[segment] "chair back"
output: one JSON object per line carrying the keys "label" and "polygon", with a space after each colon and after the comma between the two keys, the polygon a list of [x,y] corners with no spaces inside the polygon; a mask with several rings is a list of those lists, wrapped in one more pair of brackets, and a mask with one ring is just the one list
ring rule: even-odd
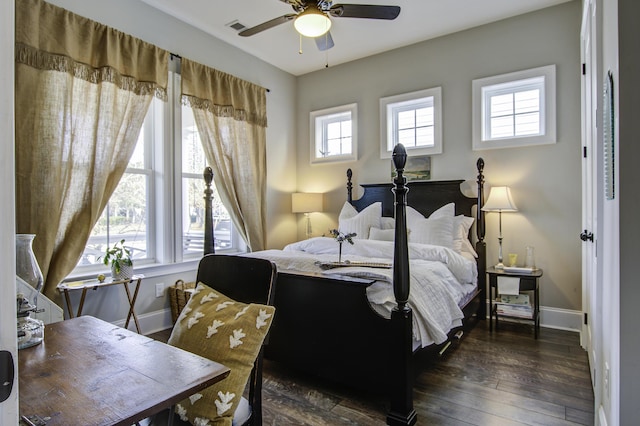
{"label": "chair back", "polygon": [[[199,263],[196,282],[201,282],[233,299],[243,303],[256,303],[268,305],[273,305],[274,294],[277,271],[274,262],[264,259],[232,255],[214,254],[208,254],[203,257]],[[251,409],[251,416],[245,425],[262,426],[262,369],[264,349],[264,345],[268,343],[268,334],[256,359],[249,380],[249,395],[248,402]]]}

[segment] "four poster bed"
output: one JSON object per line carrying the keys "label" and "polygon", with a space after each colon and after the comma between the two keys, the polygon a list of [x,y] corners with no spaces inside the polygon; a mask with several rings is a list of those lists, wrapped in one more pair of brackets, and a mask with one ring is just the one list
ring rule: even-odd
{"label": "four poster bed", "polygon": [[[361,229],[371,217],[381,228],[371,227],[353,239],[354,245],[343,241],[340,259],[350,265],[335,267],[339,245],[333,238],[319,237],[291,244],[283,250],[268,250],[246,254],[271,260],[278,266],[275,297],[276,312],[265,356],[291,368],[354,387],[390,395],[389,424],[412,424],[416,421],[412,401],[413,363],[424,354],[441,354],[461,338],[464,329],[485,318],[485,268],[484,217],[481,209],[476,207],[473,221],[472,208],[483,204],[483,159],[477,161],[477,198],[469,198],[460,191],[463,180],[411,182],[405,185],[404,170],[406,152],[400,144],[392,154],[397,176],[393,184],[365,184],[361,199],[353,199],[351,169],[347,173],[347,202],[340,215],[340,227],[351,225]],[[436,224],[449,224],[464,232],[462,248],[455,243],[446,247],[422,243],[420,233],[426,230],[432,237],[439,234]],[[213,246],[213,229],[208,225],[204,239]],[[477,241],[474,248],[469,242],[474,228]],[[434,311],[443,311],[444,317],[431,318]],[[459,228],[461,219],[467,226]]]}

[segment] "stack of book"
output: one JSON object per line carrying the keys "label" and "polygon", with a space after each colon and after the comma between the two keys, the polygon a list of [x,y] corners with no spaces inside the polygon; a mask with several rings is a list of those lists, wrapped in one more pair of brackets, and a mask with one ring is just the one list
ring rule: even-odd
{"label": "stack of book", "polygon": [[529,319],[533,317],[533,310],[529,302],[529,295],[525,294],[520,294],[518,295],[500,295],[500,298],[496,300],[496,311],[498,315],[502,315],[520,318],[525,318]]}

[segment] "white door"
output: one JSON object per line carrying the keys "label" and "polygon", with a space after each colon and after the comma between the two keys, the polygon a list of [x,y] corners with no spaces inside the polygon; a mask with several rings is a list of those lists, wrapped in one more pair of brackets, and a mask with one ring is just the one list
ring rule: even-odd
{"label": "white door", "polygon": [[[17,364],[17,358],[16,308],[15,301],[15,241],[14,174],[14,121],[13,117],[14,81],[14,61],[4,60],[0,62],[0,92],[2,96],[0,107],[0,197],[3,201],[0,211],[0,350],[8,352]],[[4,58],[14,58],[14,1],[1,1],[0,6],[0,55]],[[16,425],[18,421],[17,372],[16,368],[14,384],[9,398],[0,403],[0,425]],[[0,384],[5,391],[9,388],[4,379]],[[7,364],[3,363],[0,367],[6,371]]]}
{"label": "white door", "polygon": [[599,407],[601,396],[598,381],[602,380],[601,369],[601,352],[599,346],[601,340],[598,334],[601,327],[601,298],[598,294],[597,276],[598,268],[596,249],[598,170],[598,114],[601,95],[600,71],[598,63],[599,43],[597,36],[597,9],[596,0],[587,0],[584,5],[581,40],[583,70],[582,81],[582,143],[583,147],[582,176],[582,215],[583,231],[581,235],[582,243],[582,305],[584,317],[581,339],[583,348],[588,352],[592,383],[596,402],[595,406]]}

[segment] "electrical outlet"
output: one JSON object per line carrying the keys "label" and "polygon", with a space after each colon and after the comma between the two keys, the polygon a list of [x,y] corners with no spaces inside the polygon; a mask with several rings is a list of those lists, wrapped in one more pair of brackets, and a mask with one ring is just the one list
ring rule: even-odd
{"label": "electrical outlet", "polygon": [[157,283],[155,284],[156,296],[157,298],[162,297],[164,296],[164,292],[165,286],[164,288],[164,283]]}

